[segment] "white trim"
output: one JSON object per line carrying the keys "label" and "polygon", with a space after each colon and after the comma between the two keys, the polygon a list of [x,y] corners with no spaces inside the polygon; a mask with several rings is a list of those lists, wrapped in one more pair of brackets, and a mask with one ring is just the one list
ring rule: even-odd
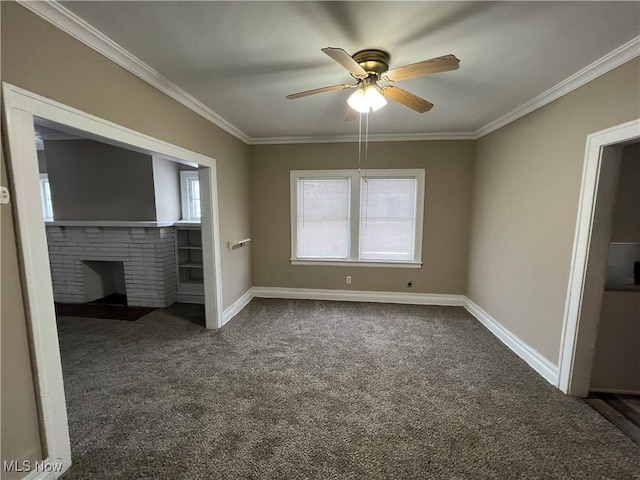
{"label": "white trim", "polygon": [[463,306],[463,295],[394,292],[343,290],[317,289],[272,287],[259,287],[253,286],[253,296],[260,298],[276,298],[345,301],[384,303],[450,306]]}
{"label": "white trim", "polygon": [[349,266],[358,267],[371,267],[394,268],[402,268],[417,269],[422,268],[422,262],[384,262],[339,260],[317,260],[295,259],[290,259],[290,264],[298,266],[340,266],[345,267]]}
{"label": "white trim", "polygon": [[224,310],[222,318],[222,326],[224,325],[238,314],[254,297],[254,288],[252,287],[248,290],[231,305]]}
{"label": "white trim", "polygon": [[71,36],[135,75],[228,133],[248,144],[250,139],[246,134],[216,113],[208,107],[129,52],[104,34],[56,1],[32,1],[18,0],[20,4],[31,11]]}
{"label": "white trim", "polygon": [[66,220],[54,220],[50,221],[45,221],[45,226],[76,227],[101,227],[144,228],[157,228],[170,227],[174,226],[176,222],[172,221],[103,221],[88,221],[82,220],[78,221]]}
{"label": "white trim", "polygon": [[[371,134],[367,137],[369,142],[425,141],[444,140],[476,140],[475,132],[441,132],[439,133],[410,133],[388,134]],[[358,143],[358,135],[326,135],[324,136],[293,136],[273,137],[251,138],[249,144],[254,145],[293,144],[334,143]]]}
{"label": "white trim", "polygon": [[554,101],[604,74],[640,55],[640,36],[638,36],[609,53],[542,93],[504,115],[492,121],[472,133],[473,137],[478,139],[538,109]]}
{"label": "white trim", "polygon": [[[50,471],[52,472],[34,470],[24,477],[22,480],[51,480],[59,478],[63,473],[67,469],[63,466],[62,470],[58,472]],[[39,459],[38,463],[44,462],[46,464],[54,463],[48,458],[41,461]]]}
{"label": "white trim", "polygon": [[[211,329],[221,328],[223,321],[223,299],[221,265],[221,250],[218,197],[217,190],[217,172],[215,167],[199,166],[198,173],[201,201],[201,221],[202,255],[204,286],[205,320],[206,328]],[[212,232],[212,235],[207,235],[203,232]]]}
{"label": "white trim", "polygon": [[[425,187],[425,169],[373,169],[360,171],[352,169],[333,170],[290,170],[290,224],[291,242],[290,261],[292,265],[303,265],[309,262],[320,262],[324,265],[348,266],[348,264],[367,266],[403,266],[407,268],[421,268],[421,261],[423,233]],[[361,193],[361,185],[364,178],[401,179],[409,179],[414,180],[416,186],[414,212],[415,220],[413,232],[413,259],[403,262],[391,260],[390,261],[378,260],[360,259],[360,240],[361,206],[362,202]],[[345,258],[339,258],[297,257],[298,198],[300,181],[305,179],[318,180],[337,179],[348,180],[349,190],[349,229],[349,243]]]}
{"label": "white trim", "polygon": [[474,302],[465,296],[463,307],[479,321],[504,344],[515,353],[544,378],[550,383],[555,386],[557,382],[558,371],[557,366],[552,363],[536,350],[528,345],[485,311]]}
{"label": "white trim", "polygon": [[197,304],[204,304],[204,295],[195,293],[191,294],[184,294],[178,293],[176,296],[176,302],[180,303]]}
{"label": "white trim", "polygon": [[[135,75],[222,129],[249,145],[326,143],[358,142],[356,135],[257,137],[251,137],[220,116],[208,107],[129,52],[105,35],[56,1],[37,2],[24,0],[17,0],[20,4],[42,18]],[[369,141],[476,140],[544,106],[632,59],[640,55],[640,36],[634,38],[547,90],[502,116],[471,132],[448,132],[370,135]]]}
{"label": "white trim", "polygon": [[605,146],[640,138],[640,118],[632,121],[597,132],[588,135],[586,144],[585,155],[576,226],[565,307],[559,359],[559,371],[557,387],[564,392],[576,395],[585,395],[588,388],[588,379],[582,374],[574,375],[576,352],[579,347],[578,342],[578,334],[583,296],[583,291],[590,244],[601,163],[602,150]]}
{"label": "white trim", "polygon": [[7,162],[12,181],[13,209],[16,219],[16,233],[23,276],[23,289],[27,321],[30,334],[39,401],[43,439],[47,449],[45,453],[52,461],[63,463],[63,473],[72,465],[66,408],[53,300],[53,295],[43,214],[41,203],[32,201],[40,195],[39,175],[34,137],[33,114],[10,107],[14,98],[5,91],[5,122],[9,151]]}
{"label": "white trim", "polygon": [[3,82],[2,87],[4,115],[9,153],[7,160],[13,192],[13,204],[24,285],[25,307],[28,319],[37,384],[44,441],[50,461],[63,463],[63,473],[71,465],[71,455],[64,390],[53,300],[53,295],[45,228],[41,203],[33,201],[40,193],[34,126],[35,117],[78,129],[90,136],[105,138],[120,146],[129,146],[204,165],[213,186],[209,191],[210,202],[205,202],[212,232],[209,249],[215,272],[205,284],[207,304],[215,304],[215,323],[222,322],[222,295],[220,251],[215,159],[202,155],[137,132]]}

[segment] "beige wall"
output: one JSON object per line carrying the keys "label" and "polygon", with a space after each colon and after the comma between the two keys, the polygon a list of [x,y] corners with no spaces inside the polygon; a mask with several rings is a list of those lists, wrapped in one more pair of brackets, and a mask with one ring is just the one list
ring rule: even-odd
{"label": "beige wall", "polygon": [[[0,2],[1,14],[1,41],[2,47],[1,66],[2,80],[126,127],[214,158],[217,162],[221,241],[250,237],[249,198],[249,153],[246,145],[151,86],[20,6],[11,2]],[[10,395],[28,395],[27,391],[12,393],[2,388],[2,437],[2,460],[10,454],[18,459],[26,459],[38,454],[40,447],[35,439],[21,441],[28,436],[23,420],[32,422],[36,419],[35,413],[28,403],[11,401]],[[251,248],[245,248],[231,252],[222,248],[223,303],[225,307],[230,305],[251,287]],[[13,354],[3,346],[2,381],[9,370],[5,365],[11,364],[11,375],[20,376],[20,385],[27,385],[30,381],[28,357]],[[16,328],[25,329],[23,306],[15,301],[2,304],[3,329],[6,318],[12,318],[17,324]],[[2,283],[5,289],[5,275],[11,275],[8,265],[16,261],[15,250],[4,251],[4,237],[12,232],[3,225]],[[15,284],[16,291],[12,298],[20,298],[19,286]],[[6,419],[15,418],[15,423]]]}
{"label": "beige wall", "polygon": [[[470,212],[470,195],[474,150],[474,141],[426,141],[422,142],[375,142],[369,143],[369,168],[424,168],[426,172],[425,185],[425,212],[422,254],[423,266],[419,269],[290,265],[290,170],[321,169],[357,169],[357,144],[349,143],[320,144],[268,145],[251,147],[251,173],[252,179],[251,210],[254,257],[254,286],[414,292],[427,293],[463,294],[466,280],[467,247]],[[352,275],[352,282],[349,286],[345,282],[345,275]],[[413,288],[407,289],[407,280],[413,281]]]}
{"label": "beige wall", "polygon": [[[233,238],[245,238],[250,236],[249,201],[249,171],[248,146],[127,71],[13,2],[1,2],[2,14],[2,80],[134,130],[217,159],[221,238],[223,242]],[[251,287],[251,248],[230,251],[222,249],[224,305],[228,306]]]}
{"label": "beige wall", "polygon": [[48,177],[51,190],[54,220],[65,220],[156,221],[156,210],[152,156],[91,140],[56,140],[44,142]]}
{"label": "beige wall", "polygon": [[578,201],[586,140],[588,134],[640,117],[640,67],[638,59],[634,59],[550,104],[478,140],[472,202],[473,208],[467,293],[469,297],[498,321],[553,363],[557,363],[559,353],[565,301],[577,214]]}
{"label": "beige wall", "polygon": [[613,225],[613,229],[611,239],[612,242],[633,242],[640,243],[640,143],[625,146],[623,150],[620,171],[620,177],[617,192],[617,198],[614,212]]}
{"label": "beige wall", "polygon": [[[0,331],[1,355],[1,423],[1,460],[38,460],[43,458],[39,434],[38,417],[33,376],[31,372],[26,320],[20,287],[20,279],[16,257],[15,237],[10,205],[2,205],[0,212],[1,228],[0,232],[1,254],[0,261],[1,269],[0,305],[1,325]],[[4,157],[2,157],[1,185],[8,186]],[[22,478],[20,473],[2,473],[2,478]]]}

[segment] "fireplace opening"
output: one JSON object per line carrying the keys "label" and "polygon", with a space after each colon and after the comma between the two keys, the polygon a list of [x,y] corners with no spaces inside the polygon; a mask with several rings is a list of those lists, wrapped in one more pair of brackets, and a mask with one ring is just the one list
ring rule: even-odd
{"label": "fireplace opening", "polygon": [[127,300],[123,261],[83,261],[84,303],[96,303],[114,305],[127,305]]}

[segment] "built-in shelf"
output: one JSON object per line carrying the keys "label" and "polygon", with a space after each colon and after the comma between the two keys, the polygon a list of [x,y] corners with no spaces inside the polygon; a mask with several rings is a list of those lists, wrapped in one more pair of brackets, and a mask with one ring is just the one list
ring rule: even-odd
{"label": "built-in shelf", "polygon": [[197,303],[204,303],[204,293],[202,243],[202,237],[200,224],[182,222],[176,225],[176,257],[178,284],[177,287],[177,300],[180,302]]}

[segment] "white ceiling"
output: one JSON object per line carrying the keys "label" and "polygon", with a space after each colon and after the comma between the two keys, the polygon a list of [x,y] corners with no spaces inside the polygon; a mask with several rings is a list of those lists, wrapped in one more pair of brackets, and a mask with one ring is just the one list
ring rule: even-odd
{"label": "white ceiling", "polygon": [[286,94],[339,83],[354,83],[349,74],[319,50],[325,46],[341,47],[351,54],[363,48],[381,48],[391,53],[391,68],[453,52],[462,61],[459,70],[404,81],[396,84],[436,104],[432,111],[423,115],[392,102],[369,117],[371,134],[416,134],[450,132],[473,132],[527,102],[640,34],[640,2],[205,2],[90,2],[61,2],[66,7],[253,139],[280,137],[325,137],[357,134],[358,124],[342,120],[349,91],[338,91],[295,100],[285,100]]}

